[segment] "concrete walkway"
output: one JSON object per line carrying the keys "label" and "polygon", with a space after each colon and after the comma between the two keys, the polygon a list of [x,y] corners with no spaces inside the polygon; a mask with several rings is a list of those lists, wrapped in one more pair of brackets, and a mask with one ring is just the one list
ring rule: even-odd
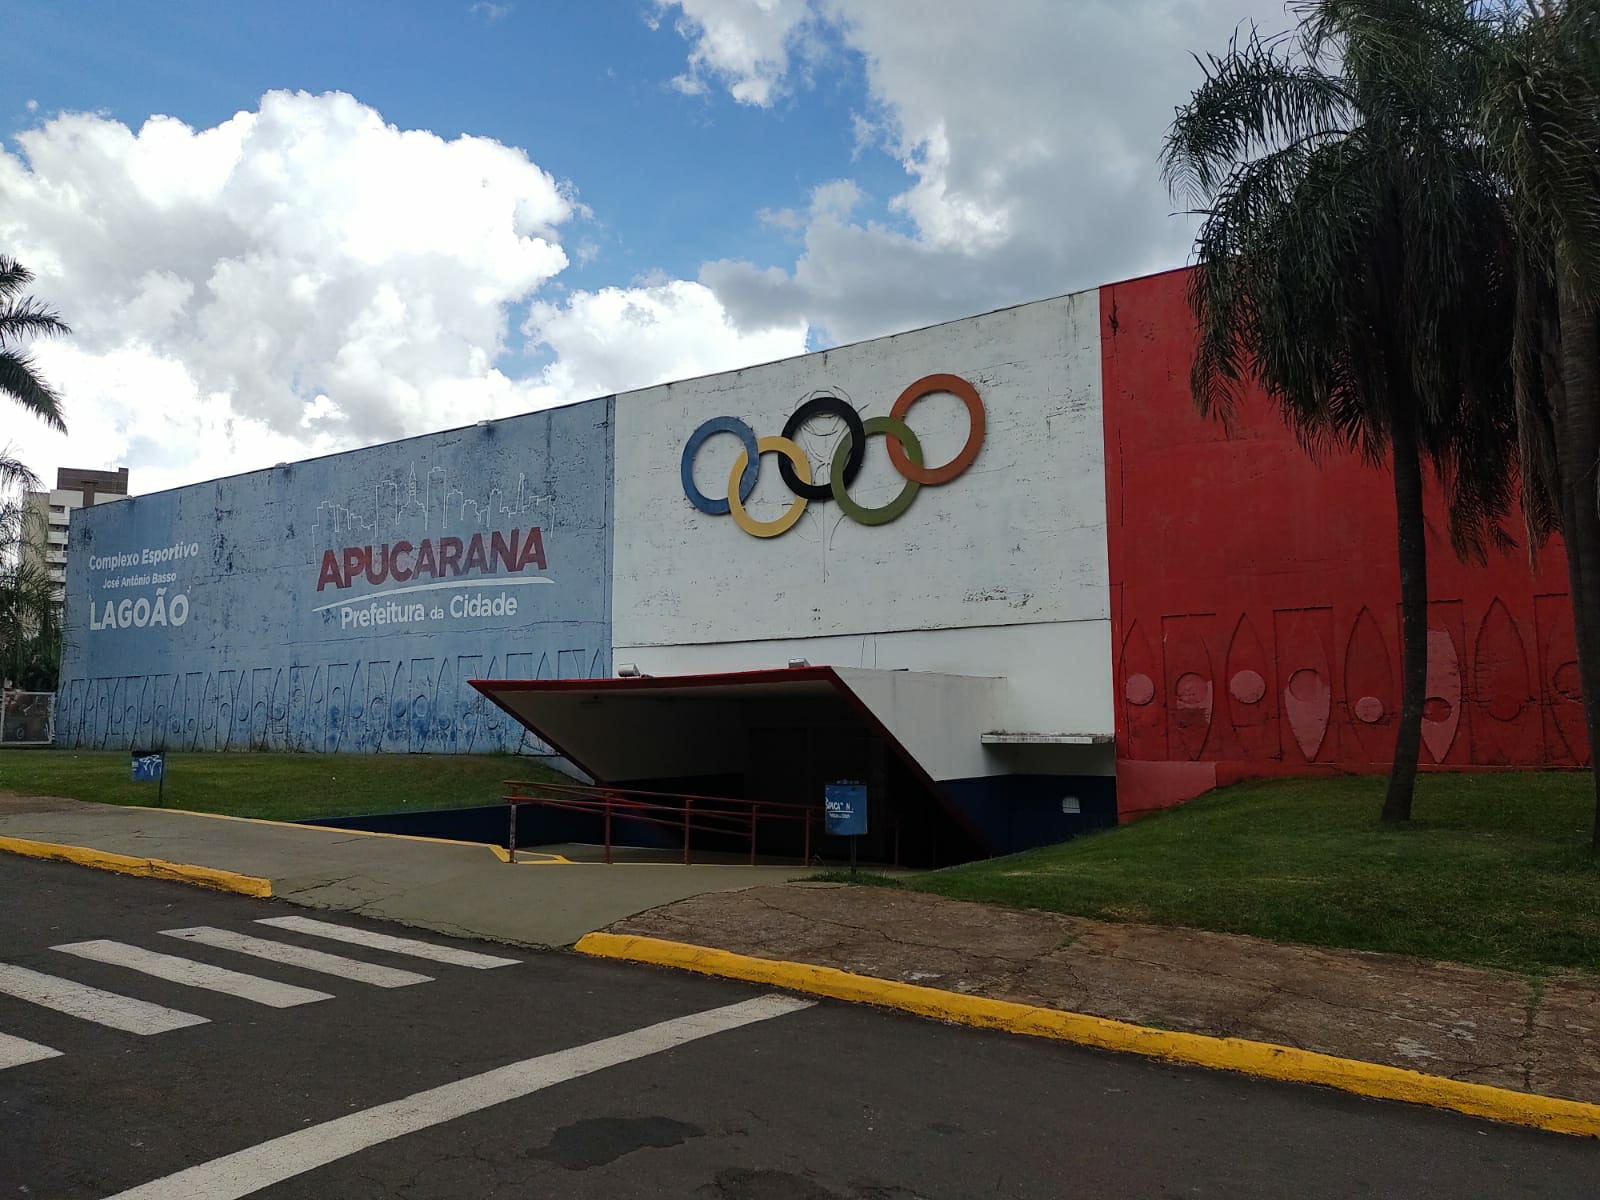
{"label": "concrete walkway", "polygon": [[709,891],[779,883],[808,873],[800,867],[635,864],[619,865],[506,863],[487,845],[444,842],[218,817],[178,811],[105,805],[67,799],[0,794],[0,835],[230,871],[270,879],[274,896],[310,907],[354,912],[460,936],[482,937],[526,946],[559,947],[636,912]]}
{"label": "concrete walkway", "polygon": [[1553,1097],[1600,1103],[1600,982],[1592,977],[1555,977],[1537,986],[1514,974],[1390,955],[1318,949],[1193,930],[1105,922],[963,902],[895,889],[798,882],[696,897],[622,920],[610,930],[697,945],[1168,1029],[1262,1041]]}

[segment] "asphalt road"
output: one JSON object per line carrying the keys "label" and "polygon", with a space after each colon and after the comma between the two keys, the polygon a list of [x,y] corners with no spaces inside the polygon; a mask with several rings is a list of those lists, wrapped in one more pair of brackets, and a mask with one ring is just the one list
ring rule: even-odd
{"label": "asphalt road", "polygon": [[[361,919],[0,855],[0,1126],[0,1196],[295,1199],[692,1196],[716,1200],[900,1200],[912,1197],[1408,1197],[1595,1197],[1600,1186],[1600,1145],[1335,1093],[1197,1071],[826,1002],[809,1004],[749,987],[560,954],[511,950]],[[382,933],[515,963],[445,962],[329,937],[326,928],[261,923],[284,917],[312,918],[349,931]],[[345,960],[293,964],[243,954],[240,945],[278,955],[313,949]],[[14,994],[44,989],[57,1007]],[[62,980],[112,993],[63,992]],[[206,964],[250,977],[207,974]]]}

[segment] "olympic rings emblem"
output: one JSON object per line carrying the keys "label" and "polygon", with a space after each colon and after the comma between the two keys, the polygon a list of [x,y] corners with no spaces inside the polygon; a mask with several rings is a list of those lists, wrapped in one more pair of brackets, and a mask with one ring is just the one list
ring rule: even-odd
{"label": "olympic rings emblem", "polygon": [[[787,420],[780,436],[757,437],[748,424],[731,416],[712,417],[696,428],[685,443],[679,468],[685,497],[698,510],[712,516],[729,515],[743,532],[759,538],[778,537],[794,526],[811,502],[835,501],[843,513],[862,525],[884,525],[905,513],[923,486],[940,486],[960,476],[977,458],[985,436],[986,412],[977,390],[966,380],[951,374],[932,374],[919,379],[902,392],[888,415],[862,419],[854,407],[838,396],[820,395],[806,401]],[[950,392],[964,403],[969,417],[969,434],[959,453],[939,467],[926,467],[920,443],[904,419],[917,401],[936,392]],[[868,438],[884,436],[891,463],[906,482],[898,494],[887,503],[869,508],[852,499],[848,490],[863,466]],[[743,446],[730,471],[726,499],[705,497],[694,482],[693,467],[702,445],[717,433],[732,434]],[[759,522],[744,509],[756,486],[763,454],[778,455],[780,476],[795,498],[780,517]],[[846,429],[824,473],[826,482],[815,482],[809,457],[794,439],[811,418],[827,415],[842,419]]]}

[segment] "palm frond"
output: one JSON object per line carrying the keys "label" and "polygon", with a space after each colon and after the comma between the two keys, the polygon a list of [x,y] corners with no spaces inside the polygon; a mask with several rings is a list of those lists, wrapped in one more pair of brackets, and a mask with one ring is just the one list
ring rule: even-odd
{"label": "palm frond", "polygon": [[0,301],[0,348],[25,338],[61,336],[71,333],[71,329],[60,317],[59,313],[40,302],[29,297]]}
{"label": "palm frond", "polygon": [[9,298],[21,292],[34,278],[33,273],[11,256],[0,253],[0,299]]}
{"label": "palm frond", "polygon": [[1511,345],[1516,314],[1515,227],[1499,165],[1474,123],[1473,95],[1488,68],[1472,57],[1483,35],[1457,0],[1309,0],[1300,6],[1299,38],[1234,40],[1225,56],[1206,61],[1206,76],[1190,105],[1179,110],[1162,155],[1169,186],[1202,195],[1189,297],[1199,330],[1190,388],[1199,411],[1227,421],[1254,386],[1263,389],[1309,454],[1352,450],[1374,463],[1387,457],[1390,433],[1400,421],[1413,431],[1449,502],[1451,544],[1461,557],[1479,559],[1512,541],[1502,526],[1517,496],[1518,427]]}
{"label": "palm frond", "polygon": [[65,423],[60,396],[39,374],[31,357],[24,352],[3,348],[0,352],[0,395],[8,396],[54,429],[65,432]]}
{"label": "palm frond", "polygon": [[1238,164],[1256,154],[1270,153],[1290,143],[1337,135],[1343,131],[1351,105],[1339,79],[1292,60],[1280,39],[1263,39],[1253,25],[1242,41],[1236,33],[1225,55],[1197,58],[1205,77],[1188,104],[1178,107],[1161,154],[1162,173],[1171,193],[1187,202],[1201,202],[1219,189]]}

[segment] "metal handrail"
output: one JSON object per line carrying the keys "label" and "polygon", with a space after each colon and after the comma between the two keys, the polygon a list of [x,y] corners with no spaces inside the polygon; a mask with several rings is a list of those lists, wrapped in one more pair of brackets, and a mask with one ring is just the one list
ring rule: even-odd
{"label": "metal handrail", "polygon": [[[683,864],[692,865],[692,832],[749,836],[749,865],[755,865],[757,832],[761,818],[796,821],[803,823],[803,865],[810,863],[811,825],[822,816],[820,808],[787,803],[597,787],[507,780],[508,828],[508,861],[514,861],[517,843],[517,806],[525,804],[602,816],[605,863],[613,862],[611,833],[614,816],[681,831],[683,838]],[[734,806],[720,809],[704,807],[710,804]]]}
{"label": "metal handrail", "polygon": [[798,812],[815,812],[817,806],[797,803],[774,801],[751,801],[743,798],[684,793],[664,792],[597,785],[569,784],[505,780],[502,785],[514,788],[532,788],[547,791],[559,791],[593,795],[632,796],[678,800],[709,801],[739,805],[760,804],[764,807],[792,810]]}

